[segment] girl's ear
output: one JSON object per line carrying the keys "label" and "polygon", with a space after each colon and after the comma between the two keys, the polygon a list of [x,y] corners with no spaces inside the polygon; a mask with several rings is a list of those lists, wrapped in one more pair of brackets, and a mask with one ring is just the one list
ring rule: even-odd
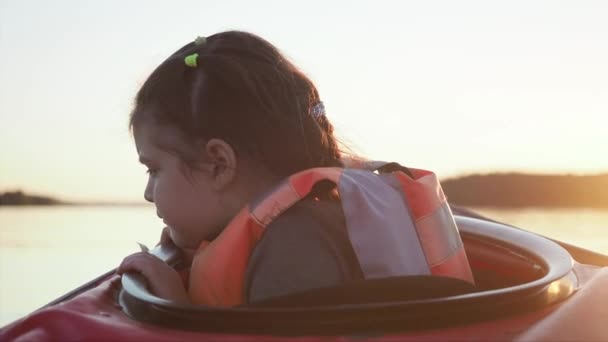
{"label": "girl's ear", "polygon": [[212,165],[211,170],[216,190],[222,190],[227,186],[233,182],[236,177],[237,159],[234,149],[226,142],[220,139],[212,139],[207,142],[205,149],[206,149],[207,157]]}

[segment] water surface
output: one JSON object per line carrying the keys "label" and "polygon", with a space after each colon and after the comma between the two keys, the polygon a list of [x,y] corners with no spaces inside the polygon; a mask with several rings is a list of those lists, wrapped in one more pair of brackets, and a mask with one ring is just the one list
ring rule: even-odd
{"label": "water surface", "polygon": [[[152,246],[157,242],[163,223],[157,218],[153,206],[112,207],[108,206],[50,206],[46,207],[0,207],[0,327],[34,310],[80,285],[117,266],[124,256],[139,250],[136,241]],[[488,217],[576,245],[608,254],[608,211],[585,209],[515,209],[475,208],[478,212]]]}

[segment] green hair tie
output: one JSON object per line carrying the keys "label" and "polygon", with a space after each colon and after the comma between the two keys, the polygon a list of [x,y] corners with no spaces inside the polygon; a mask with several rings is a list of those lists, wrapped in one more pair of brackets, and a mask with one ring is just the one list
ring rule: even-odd
{"label": "green hair tie", "polygon": [[197,60],[199,55],[198,53],[194,53],[185,57],[184,61],[186,66],[193,68],[196,68],[197,66]]}

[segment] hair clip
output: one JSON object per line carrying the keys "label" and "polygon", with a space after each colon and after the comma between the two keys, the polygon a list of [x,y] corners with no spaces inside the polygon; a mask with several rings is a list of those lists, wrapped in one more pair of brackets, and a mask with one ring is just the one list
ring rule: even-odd
{"label": "hair clip", "polygon": [[204,37],[198,36],[194,41],[195,45],[197,46],[201,46],[205,44],[206,42],[206,37]]}
{"label": "hair clip", "polygon": [[197,66],[197,60],[199,55],[198,53],[194,53],[190,55],[189,55],[184,58],[185,65],[192,68],[196,68]]}
{"label": "hair clip", "polygon": [[323,102],[320,101],[312,107],[311,110],[310,114],[311,114],[313,118],[317,119],[321,117],[325,116],[325,110]]}

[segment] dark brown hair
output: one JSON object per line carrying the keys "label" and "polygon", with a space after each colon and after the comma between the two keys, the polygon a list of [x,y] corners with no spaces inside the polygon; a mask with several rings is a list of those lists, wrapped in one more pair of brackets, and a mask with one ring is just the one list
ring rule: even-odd
{"label": "dark brown hair", "polygon": [[[207,37],[204,44],[189,43],[177,51],[154,70],[137,94],[130,122],[131,128],[144,118],[153,118],[156,123],[172,125],[180,131],[188,142],[218,138],[227,141],[238,154],[246,154],[266,166],[274,175],[284,177],[308,168],[327,166],[341,166],[338,144],[333,135],[333,127],[324,115],[318,116],[311,115],[312,107],[320,102],[319,94],[313,83],[271,44],[265,40],[250,33],[235,31],[227,31]],[[196,68],[185,65],[184,57],[198,53]],[[186,154],[175,151],[187,162]]]}

